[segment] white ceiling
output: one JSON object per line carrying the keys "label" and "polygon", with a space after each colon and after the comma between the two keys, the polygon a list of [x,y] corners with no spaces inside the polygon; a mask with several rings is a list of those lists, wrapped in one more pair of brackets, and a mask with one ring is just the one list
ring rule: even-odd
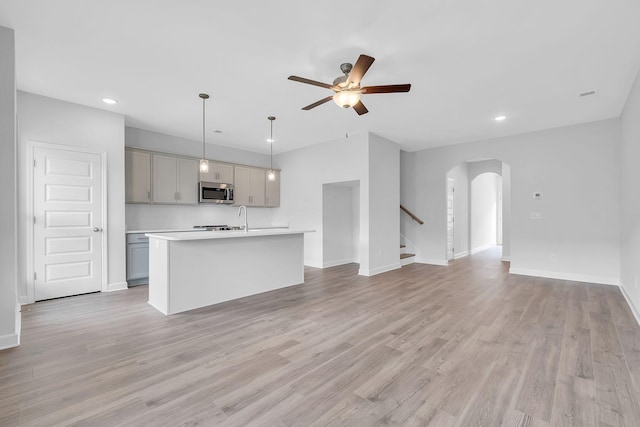
{"label": "white ceiling", "polygon": [[[203,107],[197,93],[206,92],[212,96],[207,103],[207,142],[268,153],[269,115],[276,115],[274,154],[368,130],[397,142],[407,151],[502,136],[619,116],[640,64],[640,3],[636,0],[488,0],[322,1],[278,0],[266,1],[150,0],[1,0],[0,25],[15,29],[18,89],[124,114],[127,125],[201,141]],[[331,94],[329,90],[286,80],[292,74],[329,83],[340,74],[339,63],[354,62],[362,52],[377,58],[362,82],[366,85],[412,83],[412,91],[406,94],[375,94],[362,96],[370,112],[361,117],[330,102],[307,112],[299,108]],[[108,106],[100,101],[106,95],[120,100],[116,106]],[[596,96],[580,98],[579,93],[597,89]],[[509,117],[502,123],[492,121],[498,113]]]}

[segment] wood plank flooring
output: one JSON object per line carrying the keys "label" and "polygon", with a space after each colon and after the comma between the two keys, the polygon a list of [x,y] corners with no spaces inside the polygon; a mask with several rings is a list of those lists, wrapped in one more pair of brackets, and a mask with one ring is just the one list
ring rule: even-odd
{"label": "wood plank flooring", "polygon": [[370,278],[357,276],[357,264],[320,270],[309,268],[305,270],[306,284],[168,317],[148,306],[146,285],[120,292],[87,295],[38,303],[23,307],[22,346],[0,352],[0,426],[178,426],[182,425],[265,426],[388,425],[437,426],[640,426],[640,330],[617,287],[508,275],[508,264],[499,261],[499,250],[488,250],[443,267],[414,264]]}

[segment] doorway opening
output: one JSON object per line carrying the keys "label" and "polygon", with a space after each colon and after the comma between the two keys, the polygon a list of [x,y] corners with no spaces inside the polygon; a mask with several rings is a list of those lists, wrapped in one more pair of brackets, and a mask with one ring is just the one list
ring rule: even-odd
{"label": "doorway opening", "polygon": [[322,226],[323,268],[331,267],[351,263],[360,263],[360,181],[347,181],[323,185],[322,214]]}
{"label": "doorway opening", "polygon": [[446,250],[447,260],[460,258],[496,246],[501,248],[501,260],[510,261],[510,165],[496,159],[475,159],[462,162],[450,169],[446,176],[446,210]]}

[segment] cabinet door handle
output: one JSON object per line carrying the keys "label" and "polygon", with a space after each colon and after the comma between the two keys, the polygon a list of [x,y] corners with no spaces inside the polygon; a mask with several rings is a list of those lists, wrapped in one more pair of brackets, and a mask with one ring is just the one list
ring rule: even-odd
{"label": "cabinet door handle", "polygon": [[150,200],[151,200],[151,193],[149,190],[147,193],[147,199]]}

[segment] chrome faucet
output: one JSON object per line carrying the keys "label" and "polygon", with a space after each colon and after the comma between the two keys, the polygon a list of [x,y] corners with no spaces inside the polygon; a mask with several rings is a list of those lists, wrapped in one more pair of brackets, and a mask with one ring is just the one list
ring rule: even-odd
{"label": "chrome faucet", "polygon": [[240,217],[242,213],[243,209],[244,211],[244,232],[247,233],[248,233],[248,227],[247,210],[246,206],[242,205],[239,208],[238,213],[238,217]]}

